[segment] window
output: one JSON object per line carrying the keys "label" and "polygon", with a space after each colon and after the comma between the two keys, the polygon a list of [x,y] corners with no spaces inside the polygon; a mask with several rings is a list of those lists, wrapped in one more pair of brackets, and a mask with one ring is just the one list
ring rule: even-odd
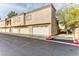
{"label": "window", "polygon": [[13,18],[13,23],[21,22],[20,21],[20,17],[17,17]]}

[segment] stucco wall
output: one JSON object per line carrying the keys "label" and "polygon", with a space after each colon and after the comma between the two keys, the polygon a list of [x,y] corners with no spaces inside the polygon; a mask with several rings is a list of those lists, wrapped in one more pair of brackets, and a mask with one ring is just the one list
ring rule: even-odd
{"label": "stucco wall", "polygon": [[49,8],[42,9],[28,14],[26,12],[25,19],[25,24],[27,25],[36,24],[47,23],[51,23],[51,7],[47,7]]}
{"label": "stucco wall", "polygon": [[22,15],[18,15],[11,18],[11,26],[17,26],[24,25],[24,14],[20,14]]}
{"label": "stucco wall", "polygon": [[11,19],[9,18],[8,17],[5,21],[5,27],[11,27]]}
{"label": "stucco wall", "polygon": [[0,21],[0,27],[5,27],[5,21]]}

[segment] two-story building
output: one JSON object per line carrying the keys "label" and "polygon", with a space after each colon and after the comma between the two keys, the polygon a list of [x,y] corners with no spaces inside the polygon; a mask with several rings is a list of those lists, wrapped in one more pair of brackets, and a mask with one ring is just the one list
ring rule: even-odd
{"label": "two-story building", "polygon": [[47,5],[37,9],[35,9],[31,11],[24,13],[14,16],[11,18],[5,20],[5,26],[6,32],[16,33],[25,34],[35,35],[42,36],[47,36],[54,35],[58,34],[59,30],[59,29],[56,18],[55,17],[55,13],[56,11],[53,5],[51,4],[49,4]]}
{"label": "two-story building", "polygon": [[32,33],[34,35],[46,35],[46,36],[50,35],[54,35],[58,33],[58,27],[55,17],[55,11],[56,11],[53,5],[51,4],[50,3],[49,5],[39,8],[25,14],[25,24],[27,27],[27,29],[28,33]]}

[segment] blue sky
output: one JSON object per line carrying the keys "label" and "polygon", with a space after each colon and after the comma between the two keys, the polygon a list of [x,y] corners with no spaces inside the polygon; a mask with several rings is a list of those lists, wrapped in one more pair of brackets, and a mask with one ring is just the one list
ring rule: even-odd
{"label": "blue sky", "polygon": [[[12,10],[16,12],[16,13],[20,13],[25,12],[32,10],[36,8],[38,8],[42,6],[47,5],[46,3],[4,3],[6,4],[0,3],[0,16],[1,20],[4,20],[6,16],[7,17],[8,12]],[[53,4],[57,10],[58,10],[65,6],[66,5],[68,4],[62,3],[53,3]]]}

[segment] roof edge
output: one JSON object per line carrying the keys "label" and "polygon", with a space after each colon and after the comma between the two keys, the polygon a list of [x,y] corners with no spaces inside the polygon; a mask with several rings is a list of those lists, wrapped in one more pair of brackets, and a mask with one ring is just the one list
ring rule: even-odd
{"label": "roof edge", "polygon": [[55,11],[56,11],[56,10],[52,3],[50,3],[44,6],[42,6],[40,7],[27,12],[25,12],[18,14],[15,16],[11,17],[11,18],[24,14],[32,13],[33,12],[46,8],[51,6]]}

